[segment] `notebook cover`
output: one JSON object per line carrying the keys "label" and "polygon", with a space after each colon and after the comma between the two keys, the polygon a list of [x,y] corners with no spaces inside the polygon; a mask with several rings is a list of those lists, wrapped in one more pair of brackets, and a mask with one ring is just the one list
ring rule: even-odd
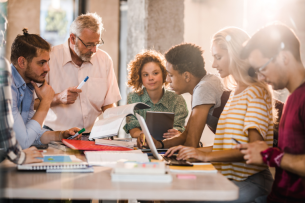
{"label": "notebook cover", "polygon": [[187,172],[185,173],[196,172],[214,172],[216,173],[217,171],[215,167],[211,164],[210,163],[206,163],[206,164],[190,166],[169,166],[170,170],[170,171],[175,172],[183,173]]}
{"label": "notebook cover", "polygon": [[62,141],[64,144],[72,149],[77,150],[94,151],[127,151],[132,150],[132,149],[124,147],[112,146],[100,145],[96,145],[94,141],[75,140],[73,140],[63,139]]}
{"label": "notebook cover", "polygon": [[146,111],[146,119],[145,121],[149,130],[150,134],[157,140],[163,140],[163,134],[167,132],[169,129],[173,129],[174,119],[174,113],[168,112],[152,112],[148,111],[147,113]]}

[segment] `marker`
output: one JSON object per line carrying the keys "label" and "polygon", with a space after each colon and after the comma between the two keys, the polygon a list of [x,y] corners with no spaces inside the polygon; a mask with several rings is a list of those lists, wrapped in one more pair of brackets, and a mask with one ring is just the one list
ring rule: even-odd
{"label": "marker", "polygon": [[85,128],[82,129],[73,136],[72,136],[66,139],[74,139],[76,137],[80,134],[84,132],[85,130]]}
{"label": "marker", "polygon": [[89,78],[88,75],[79,85],[77,88],[77,89],[81,89],[82,87]]}

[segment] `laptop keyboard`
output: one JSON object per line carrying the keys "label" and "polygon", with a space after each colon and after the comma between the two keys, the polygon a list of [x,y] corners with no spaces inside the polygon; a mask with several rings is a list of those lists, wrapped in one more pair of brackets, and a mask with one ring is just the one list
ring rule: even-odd
{"label": "laptop keyboard", "polygon": [[172,155],[171,157],[167,157],[163,155],[161,155],[165,161],[166,161],[168,165],[179,166],[192,166],[194,165],[184,160],[178,160],[176,159],[176,155]]}

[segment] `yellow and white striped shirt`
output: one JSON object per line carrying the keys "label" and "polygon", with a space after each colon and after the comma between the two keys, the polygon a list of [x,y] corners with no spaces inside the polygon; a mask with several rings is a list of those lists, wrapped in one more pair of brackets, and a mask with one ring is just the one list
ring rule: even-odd
{"label": "yellow and white striped shirt", "polygon": [[[217,127],[213,149],[213,151],[227,150],[232,149],[236,145],[231,138],[235,138],[242,143],[249,143],[248,129],[257,129],[270,148],[273,144],[273,129],[272,106],[271,98],[267,95],[267,91],[257,86],[250,86],[242,92],[236,95],[232,92],[228,101],[220,117]],[[244,181],[247,177],[252,175],[265,169],[266,167],[262,166],[248,165],[244,162],[235,162],[233,163],[228,162],[224,163],[213,163],[220,172],[228,178],[238,181]]]}

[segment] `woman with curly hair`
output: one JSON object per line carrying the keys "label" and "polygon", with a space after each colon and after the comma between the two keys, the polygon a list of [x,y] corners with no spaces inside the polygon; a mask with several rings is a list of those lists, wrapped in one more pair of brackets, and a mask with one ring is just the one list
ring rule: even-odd
{"label": "woman with curly hair", "polygon": [[[128,86],[132,88],[133,92],[129,93],[127,100],[128,104],[138,102],[142,102],[150,106],[151,108],[147,110],[136,110],[134,111],[146,119],[146,111],[172,112],[175,113],[173,129],[169,129],[167,133],[164,133],[164,138],[170,138],[181,133],[185,130],[184,128],[185,120],[188,114],[186,103],[184,99],[181,95],[178,95],[173,92],[166,89],[167,83],[166,81],[167,73],[165,66],[165,60],[162,54],[152,50],[145,50],[135,56],[135,59],[129,63],[128,67],[129,75]],[[143,133],[137,120],[134,116],[129,116],[126,121],[126,124],[123,129],[134,138],[139,137]]]}

